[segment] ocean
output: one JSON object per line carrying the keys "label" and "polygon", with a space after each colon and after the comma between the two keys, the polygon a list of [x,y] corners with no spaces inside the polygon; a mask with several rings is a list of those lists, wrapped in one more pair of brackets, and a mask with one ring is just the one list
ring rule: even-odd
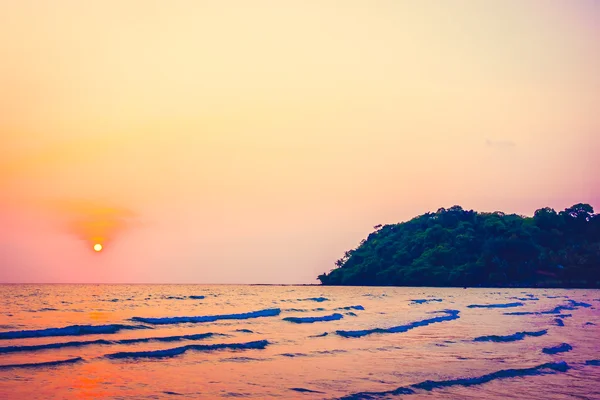
{"label": "ocean", "polygon": [[277,286],[221,285],[0,285],[0,399],[205,399],[238,398],[267,399],[381,399],[393,398],[480,399],[600,399],[600,290]]}

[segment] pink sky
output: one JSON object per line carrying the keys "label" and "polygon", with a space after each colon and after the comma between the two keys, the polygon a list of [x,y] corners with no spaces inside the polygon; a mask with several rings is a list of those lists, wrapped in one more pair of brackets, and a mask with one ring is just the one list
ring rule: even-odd
{"label": "pink sky", "polygon": [[[481,211],[499,210],[529,215],[544,205],[560,209],[584,201],[600,210],[600,40],[600,8],[595,1],[316,1],[167,1],[24,1],[0,2],[0,282],[287,283],[314,283],[317,275],[331,269],[335,260],[369,234],[375,224],[401,222],[418,214],[457,204]],[[106,246],[100,254],[91,249],[96,241]]]}

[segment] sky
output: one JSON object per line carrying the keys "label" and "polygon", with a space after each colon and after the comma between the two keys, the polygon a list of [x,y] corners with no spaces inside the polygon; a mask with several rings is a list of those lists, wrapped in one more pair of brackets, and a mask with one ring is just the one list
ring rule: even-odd
{"label": "sky", "polygon": [[[316,276],[333,268],[334,262],[368,235],[376,224],[397,223],[438,208],[456,205],[480,211],[501,211],[529,215],[545,205],[560,210],[582,201],[600,209],[600,3],[593,0],[420,1],[382,0],[262,1],[32,0],[0,1],[0,282],[165,283],[316,283]],[[102,252],[93,252],[95,242],[105,246]]]}

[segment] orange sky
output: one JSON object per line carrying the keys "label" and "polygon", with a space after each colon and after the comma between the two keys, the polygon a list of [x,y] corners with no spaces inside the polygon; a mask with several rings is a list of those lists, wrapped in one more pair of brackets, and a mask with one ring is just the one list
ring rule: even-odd
{"label": "orange sky", "polygon": [[[560,209],[584,201],[600,209],[600,73],[600,6],[594,1],[339,1],[44,1],[0,1],[0,282],[314,283],[316,275],[329,270],[344,251],[356,246],[376,224],[398,222],[431,210],[456,204],[484,211],[500,210],[530,215],[544,205]],[[94,241],[102,241],[106,250],[97,254],[91,250]]]}

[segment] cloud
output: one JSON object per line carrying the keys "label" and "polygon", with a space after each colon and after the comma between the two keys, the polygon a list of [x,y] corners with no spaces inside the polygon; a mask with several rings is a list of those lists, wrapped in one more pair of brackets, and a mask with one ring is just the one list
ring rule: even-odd
{"label": "cloud", "polygon": [[508,140],[494,140],[486,139],[485,144],[489,147],[505,149],[508,149],[516,147],[516,143],[512,141]]}

